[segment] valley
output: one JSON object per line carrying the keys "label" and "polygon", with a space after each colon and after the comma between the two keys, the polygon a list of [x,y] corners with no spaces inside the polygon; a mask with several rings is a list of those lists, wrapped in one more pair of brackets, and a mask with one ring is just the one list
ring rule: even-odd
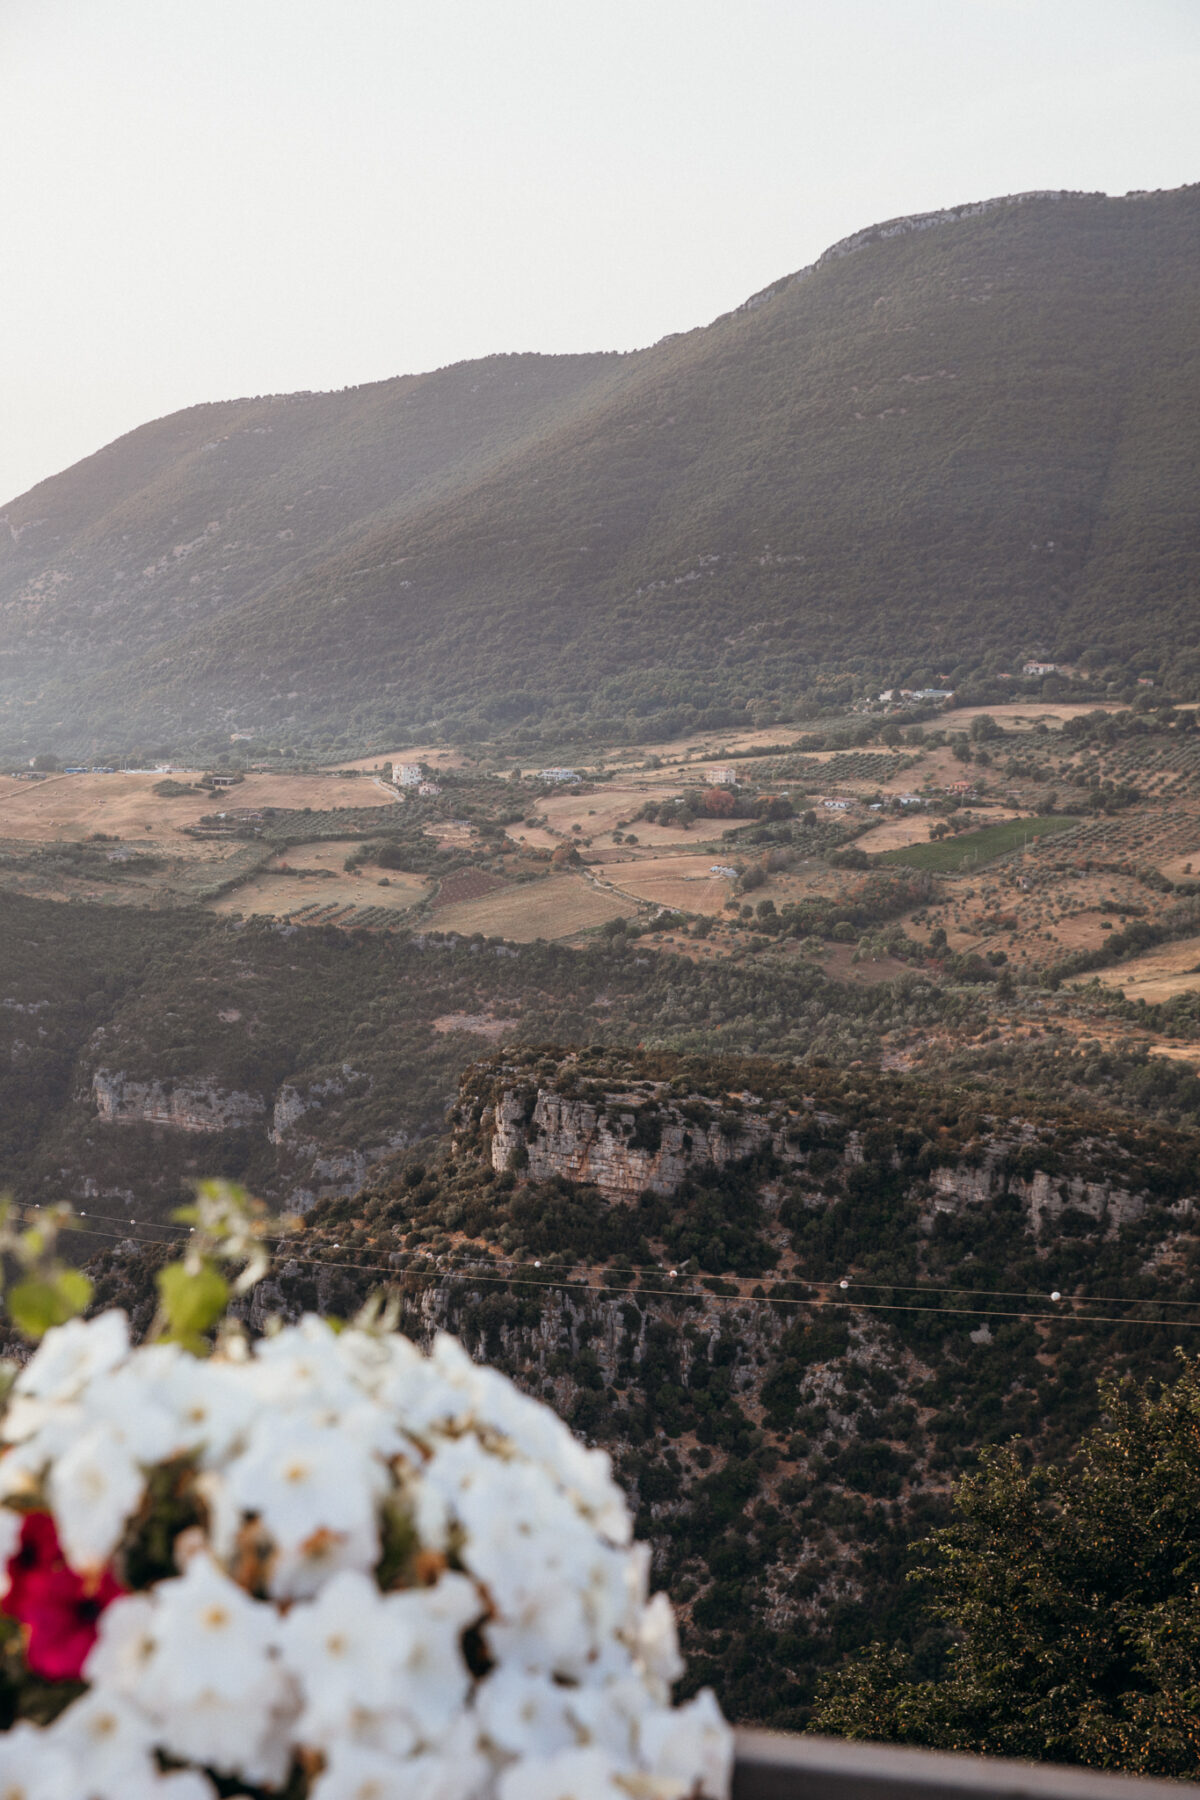
{"label": "valley", "polygon": [[26,1209],[72,1204],[71,1256],[143,1331],[196,1181],[236,1181],[282,1217],[269,1279],[240,1307],[255,1332],[309,1309],[348,1319],[382,1283],[420,1342],[445,1326],[609,1452],[684,1628],[692,1688],[711,1681],[732,1718],[801,1728],[826,1670],[876,1638],[936,1676],[949,1641],[906,1580],[918,1536],[947,1517],[951,1486],[997,1444],[1068,1460],[1100,1412],[1099,1377],[1169,1378],[1200,1332],[1200,548],[1195,513],[1198,188],[1143,195],[1025,194],[862,231],[711,324],[626,355],[499,356],[332,393],[233,399],[152,422],[9,505],[0,534],[0,1188]]}

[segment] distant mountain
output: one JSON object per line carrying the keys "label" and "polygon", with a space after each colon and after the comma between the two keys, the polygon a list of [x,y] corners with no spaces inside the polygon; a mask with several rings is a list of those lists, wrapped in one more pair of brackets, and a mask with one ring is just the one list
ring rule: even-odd
{"label": "distant mountain", "polygon": [[1031,652],[1169,674],[1177,689],[1200,692],[1200,186],[1144,196],[1029,194],[890,223],[858,234],[711,325],[630,355],[503,356],[333,394],[297,394],[196,407],[140,429],[12,503],[0,519],[0,742],[5,748],[200,742],[250,728],[276,743],[346,747],[433,725],[483,736],[582,729],[647,733],[789,713],[813,685],[838,677],[961,677]]}

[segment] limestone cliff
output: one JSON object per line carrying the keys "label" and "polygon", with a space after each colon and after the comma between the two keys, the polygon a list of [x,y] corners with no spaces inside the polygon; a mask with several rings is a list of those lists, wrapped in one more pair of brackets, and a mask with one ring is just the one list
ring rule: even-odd
{"label": "limestone cliff", "polygon": [[99,1118],[108,1124],[148,1123],[169,1126],[189,1132],[215,1132],[259,1123],[265,1112],[265,1102],[258,1096],[244,1092],[223,1090],[208,1082],[171,1083],[160,1081],[134,1081],[119,1071],[97,1070],[92,1078],[92,1092]]}
{"label": "limestone cliff", "polygon": [[[532,1081],[524,1068],[498,1061],[478,1066],[493,1077],[485,1095],[477,1071],[467,1077],[460,1117],[483,1131],[482,1151],[495,1171],[533,1182],[557,1178],[595,1187],[612,1204],[631,1204],[642,1194],[674,1195],[685,1182],[765,1154],[785,1177],[808,1178],[814,1206],[841,1191],[847,1171],[881,1159],[878,1147],[865,1154],[872,1133],[811,1093],[765,1099],[750,1092],[678,1092],[679,1083],[629,1080],[581,1084],[575,1058],[566,1058],[560,1066]],[[1146,1213],[1150,1185],[1134,1167],[1121,1177],[1130,1158],[1115,1145],[1081,1144],[1073,1167],[1054,1131],[1013,1118],[976,1121],[970,1141],[959,1145],[927,1139],[914,1155],[889,1146],[883,1156],[884,1167],[905,1173],[908,1195],[920,1202],[924,1229],[933,1230],[938,1216],[1008,1198],[1019,1201],[1030,1236],[1057,1235],[1065,1215],[1077,1215],[1110,1236]],[[1171,1195],[1171,1211],[1181,1219],[1193,1217],[1200,1201],[1200,1171],[1186,1192]]]}

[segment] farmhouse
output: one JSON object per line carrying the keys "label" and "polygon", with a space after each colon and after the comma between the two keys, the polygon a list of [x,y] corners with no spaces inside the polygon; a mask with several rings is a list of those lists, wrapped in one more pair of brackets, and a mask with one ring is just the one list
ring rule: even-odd
{"label": "farmhouse", "polygon": [[1053,662],[1027,661],[1023,666],[1022,673],[1028,676],[1043,676],[1062,671],[1062,665]]}
{"label": "farmhouse", "polygon": [[419,785],[417,790],[420,797],[434,797],[438,795],[442,792],[440,785],[431,781],[422,781]]}
{"label": "farmhouse", "polygon": [[423,769],[421,764],[401,763],[394,770],[393,779],[394,785],[400,788],[418,787],[423,779]]}
{"label": "farmhouse", "polygon": [[231,789],[238,784],[238,778],[230,775],[212,775],[209,779],[209,784],[213,790],[222,790]]}
{"label": "farmhouse", "polygon": [[849,810],[851,803],[848,799],[827,799],[822,802],[823,807],[828,810],[833,810],[842,811]]}
{"label": "farmhouse", "polygon": [[581,778],[574,769],[563,767],[553,767],[540,770],[538,774],[538,779],[545,781],[560,783],[578,783]]}
{"label": "farmhouse", "polygon": [[735,786],[739,783],[736,770],[726,766],[719,766],[708,771],[708,779],[711,785],[718,786]]}

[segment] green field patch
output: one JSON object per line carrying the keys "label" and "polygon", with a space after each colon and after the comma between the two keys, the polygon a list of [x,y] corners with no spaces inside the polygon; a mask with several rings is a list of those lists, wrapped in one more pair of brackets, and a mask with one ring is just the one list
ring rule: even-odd
{"label": "green field patch", "polygon": [[956,837],[905,846],[877,854],[872,860],[881,864],[901,865],[934,873],[955,873],[989,862],[1020,849],[1033,840],[1078,826],[1078,818],[1062,816],[1039,816],[1029,818],[1008,820]]}

